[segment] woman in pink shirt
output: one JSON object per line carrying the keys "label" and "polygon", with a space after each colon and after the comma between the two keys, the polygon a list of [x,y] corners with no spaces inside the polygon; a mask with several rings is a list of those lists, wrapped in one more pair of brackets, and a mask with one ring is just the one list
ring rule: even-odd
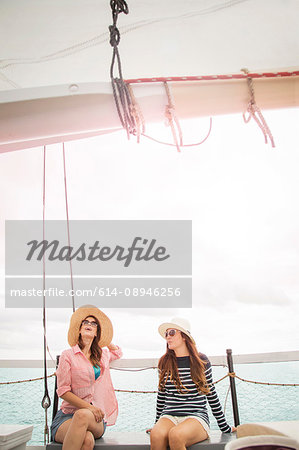
{"label": "woman in pink shirt", "polygon": [[63,450],[93,449],[95,440],[103,435],[106,427],[115,423],[118,412],[118,407],[109,369],[110,361],[120,358],[122,354],[120,348],[111,343],[113,334],[113,329],[111,321],[104,313],[94,306],[87,305],[79,308],[72,314],[68,335],[68,341],[71,348],[62,352],[56,374],[58,387],[57,393],[63,400],[62,404],[53,421],[51,428],[52,441],[63,443]]}

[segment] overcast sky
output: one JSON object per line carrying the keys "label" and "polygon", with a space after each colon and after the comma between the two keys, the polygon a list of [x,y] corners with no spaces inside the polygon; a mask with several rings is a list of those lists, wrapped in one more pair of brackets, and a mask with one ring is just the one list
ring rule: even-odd
{"label": "overcast sky", "polygon": [[[211,136],[202,147],[183,150],[180,154],[173,148],[147,142],[138,145],[132,140],[128,143],[123,132],[104,137],[89,139],[66,144],[69,205],[69,219],[193,219],[193,309],[104,309],[114,324],[115,342],[123,347],[125,357],[145,357],[161,355],[166,345],[157,333],[158,324],[175,316],[184,316],[190,320],[193,334],[201,351],[209,355],[224,354],[226,348],[232,348],[235,353],[298,350],[299,271],[299,194],[298,110],[265,112],[266,118],[274,136],[277,147],[273,149],[264,143],[263,135],[254,123],[244,124],[241,115],[214,118]],[[42,309],[4,309],[4,219],[42,219],[42,148],[1,154],[0,174],[1,216],[1,251],[0,359],[41,358],[43,345],[42,324]],[[47,152],[47,219],[65,219],[63,175],[61,146],[49,146]],[[67,347],[66,337],[71,309],[48,309],[47,314],[47,330],[49,347],[54,356]],[[186,142],[199,141],[204,137],[208,126],[208,118],[181,123]],[[161,126],[151,126],[150,133],[171,139],[169,130],[161,131]]]}

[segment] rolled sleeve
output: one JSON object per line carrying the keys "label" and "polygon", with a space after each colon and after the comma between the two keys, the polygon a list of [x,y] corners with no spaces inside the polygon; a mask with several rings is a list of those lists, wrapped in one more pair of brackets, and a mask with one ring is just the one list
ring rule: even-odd
{"label": "rolled sleeve", "polygon": [[119,346],[116,347],[118,348],[114,350],[110,350],[109,348],[109,360],[110,362],[114,360],[119,359],[123,356],[123,353]]}
{"label": "rolled sleeve", "polygon": [[58,396],[60,397],[66,393],[67,392],[71,391],[71,364],[67,354],[63,352],[60,357],[59,361],[59,365],[57,371],[56,370],[57,381],[57,385],[58,387],[56,391]]}

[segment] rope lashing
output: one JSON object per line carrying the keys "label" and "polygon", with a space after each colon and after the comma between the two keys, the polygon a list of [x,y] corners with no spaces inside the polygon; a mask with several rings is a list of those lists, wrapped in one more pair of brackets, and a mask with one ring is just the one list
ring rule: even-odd
{"label": "rope lashing", "polygon": [[46,389],[45,392],[44,396],[42,400],[41,404],[45,411],[45,418],[44,437],[44,444],[45,446],[48,442],[49,444],[49,432],[48,419],[47,415],[48,409],[51,405],[51,401],[48,393],[48,389]]}
{"label": "rope lashing", "polygon": [[[110,44],[113,49],[112,59],[110,69],[110,75],[114,99],[116,107],[121,124],[126,131],[129,140],[130,134],[136,134],[136,126],[134,117],[131,111],[131,98],[126,84],[123,79],[121,61],[118,47],[120,40],[120,33],[117,25],[118,15],[121,13],[128,14],[129,10],[127,4],[124,0],[111,0],[110,3],[112,14],[113,24],[109,26],[110,38]],[[117,76],[113,73],[117,70]]]}
{"label": "rope lashing", "polygon": [[183,146],[183,140],[182,131],[177,117],[175,108],[174,104],[168,83],[164,81],[163,85],[164,83],[165,90],[167,95],[168,103],[166,106],[165,114],[166,120],[166,126],[170,126],[172,133],[175,145],[179,153],[180,152],[181,152],[180,146]]}
{"label": "rope lashing", "polygon": [[[146,138],[163,145],[173,146],[176,147],[178,152],[181,152],[181,148],[198,146],[202,144],[207,140],[210,135],[212,127],[212,118],[210,118],[210,123],[208,132],[204,139],[199,142],[192,144],[183,144],[183,135],[181,127],[177,116],[173,99],[171,93],[169,85],[166,80],[163,83],[166,93],[168,101],[165,111],[166,125],[171,127],[174,143],[163,142],[159,140],[147,135],[142,131],[141,135]],[[138,118],[136,118],[136,123],[141,120],[143,125],[143,118],[142,113],[138,104],[134,96],[130,98],[132,98],[132,103],[136,102],[135,110],[138,107]],[[131,86],[127,84],[130,88],[130,93],[133,92]],[[137,133],[137,138],[139,137]]]}
{"label": "rope lashing", "polygon": [[[184,144],[179,147],[182,147],[184,148],[189,147],[195,147],[201,145],[207,140],[210,135],[212,127],[212,118],[210,118],[210,123],[208,132],[204,139],[203,139],[199,142],[192,144]],[[159,140],[147,135],[143,133],[142,132],[142,136],[155,142],[160,144],[165,145],[176,147],[176,144],[173,143],[163,142]]]}
{"label": "rope lashing", "polygon": [[[122,66],[118,46],[120,42],[120,34],[117,23],[119,13],[129,14],[128,6],[125,0],[111,0],[110,3],[112,14],[113,23],[109,26],[110,40],[110,44],[113,48],[112,59],[110,69],[110,76],[114,100],[119,118],[122,126],[126,131],[129,140],[131,134],[137,137],[137,143],[140,143],[140,136],[142,135],[151,139],[150,137],[145,135],[145,126],[143,116],[140,108],[137,102],[130,84],[124,81],[122,73]],[[169,87],[167,81],[163,82],[167,94],[168,102],[166,106],[165,115],[167,124],[171,129],[174,141],[174,144],[169,144],[176,147],[178,152],[182,151],[179,147],[183,147],[183,142],[182,131],[176,113]],[[201,145],[208,137],[211,131],[212,122],[210,118],[210,128],[207,137],[201,142],[197,144],[192,144],[188,146]],[[162,142],[152,139],[157,142]]]}
{"label": "rope lashing", "polygon": [[132,116],[133,116],[136,128],[136,133],[137,143],[140,143],[140,136],[145,133],[145,123],[143,115],[140,107],[138,103],[134,94],[132,86],[130,84],[126,84],[130,98],[131,102],[130,103],[130,111]]}
{"label": "rope lashing", "polygon": [[[247,76],[247,81],[250,97],[249,103],[248,104],[247,109],[243,114],[243,118],[245,123],[247,123],[253,118],[261,130],[264,136],[266,145],[268,142],[268,136],[274,149],[275,145],[273,136],[267,123],[260,109],[256,103],[253,83],[253,79],[248,75],[249,73],[248,69],[244,68],[245,69],[241,69]],[[249,115],[246,117],[246,113]]]}

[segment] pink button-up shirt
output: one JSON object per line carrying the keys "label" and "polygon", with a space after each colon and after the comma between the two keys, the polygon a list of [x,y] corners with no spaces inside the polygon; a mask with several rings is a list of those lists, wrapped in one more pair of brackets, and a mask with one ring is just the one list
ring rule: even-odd
{"label": "pink button-up shirt", "polygon": [[[109,426],[115,423],[118,413],[118,405],[111,379],[109,365],[110,361],[118,359],[122,356],[122,352],[119,347],[115,350],[110,350],[107,348],[103,348],[100,363],[101,371],[100,375],[96,380],[92,365],[80,349],[78,345],[67,350],[63,351],[60,357],[58,369],[56,370],[58,388],[57,393],[59,398],[67,392],[71,392],[87,402],[92,404],[104,411],[104,419]],[[69,403],[63,400],[61,407],[62,411],[67,414],[73,413],[78,409]]]}

